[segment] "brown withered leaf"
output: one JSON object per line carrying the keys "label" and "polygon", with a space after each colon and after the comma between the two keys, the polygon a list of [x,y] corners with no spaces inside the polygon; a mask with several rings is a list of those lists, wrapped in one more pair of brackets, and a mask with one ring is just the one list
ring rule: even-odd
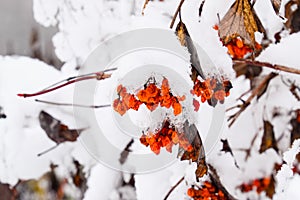
{"label": "brown withered leaf", "polygon": [[87,184],[86,172],[85,174],[84,170],[83,172],[84,166],[80,164],[77,160],[73,160],[73,164],[75,165],[76,171],[75,173],[71,173],[72,180],[74,185],[81,191],[81,199],[85,198],[84,197],[84,195],[88,187]]}
{"label": "brown withered leaf", "polygon": [[264,131],[261,144],[259,151],[259,153],[263,153],[264,152],[268,149],[272,148],[277,152],[278,152],[277,141],[275,139],[273,126],[269,121],[265,121],[264,119]]}
{"label": "brown withered leaf", "polygon": [[131,139],[124,149],[121,153],[119,160],[120,164],[124,164],[126,161],[130,152],[131,152],[130,148],[134,142],[134,139]]}
{"label": "brown withered leaf", "polygon": [[16,193],[15,189],[10,186],[9,184],[5,184],[0,182],[0,189],[1,199],[6,200],[15,200],[16,198]]}
{"label": "brown withered leaf", "polygon": [[[300,1],[292,0],[285,5],[285,18],[287,18],[288,19],[286,23],[285,24],[287,28],[292,32],[290,33],[295,33],[299,31],[300,31]],[[293,9],[293,6],[297,5],[297,9]]]}
{"label": "brown withered leaf", "polygon": [[292,127],[291,134],[291,139],[290,144],[292,145],[295,140],[300,138],[300,109],[299,109],[294,112],[295,116],[290,120],[290,123]]}
{"label": "brown withered leaf", "polygon": [[[290,144],[291,146],[295,140],[300,138],[300,109],[298,109],[292,114],[295,115],[291,118],[290,123],[292,127],[291,133]],[[296,156],[296,158],[300,164],[300,154],[299,152]]]}
{"label": "brown withered leaf", "polygon": [[176,32],[175,32],[182,46],[185,46],[190,54],[190,61],[192,70],[191,79],[195,82],[197,79],[198,74],[201,78],[205,79],[205,77],[203,71],[201,67],[200,61],[198,56],[197,51],[195,47],[188,31],[184,23],[180,20],[176,28]]}
{"label": "brown withered leaf", "polygon": [[227,139],[221,139],[222,145],[222,149],[220,150],[226,153],[230,153],[234,160],[234,163],[237,168],[239,168],[239,165],[238,165],[236,160],[234,156],[231,148]]}
{"label": "brown withered leaf", "polygon": [[275,176],[271,175],[271,179],[270,182],[265,191],[267,196],[271,199],[272,199],[272,198],[275,193],[275,182],[276,182],[274,177]]}
{"label": "brown withered leaf", "polygon": [[4,114],[3,109],[0,105],[0,120],[1,118],[5,119],[7,117],[5,113]]}
{"label": "brown withered leaf", "polygon": [[68,141],[72,142],[76,141],[79,135],[84,129],[69,129],[68,126],[65,125],[61,123],[61,121],[56,119],[46,112],[45,111],[41,111],[39,115],[39,120],[41,128],[45,131],[47,135],[50,139],[58,144]]}
{"label": "brown withered leaf", "polygon": [[279,12],[279,10],[281,6],[281,0],[271,0],[272,5],[274,10],[276,13],[277,15]]}
{"label": "brown withered leaf", "polygon": [[193,124],[190,125],[188,121],[185,121],[183,128],[184,133],[189,142],[192,146],[193,150],[189,152],[182,149],[179,150],[179,155],[178,155],[181,159],[182,160],[189,160],[197,163],[197,168],[195,172],[196,177],[197,179],[203,177],[208,171],[208,169],[205,158],[205,152],[203,144],[201,138],[197,129],[195,125]]}
{"label": "brown withered leaf", "polygon": [[247,79],[251,80],[255,77],[259,76],[262,71],[262,68],[257,66],[252,65],[244,63],[234,63],[233,68],[234,69],[236,73],[236,77],[238,77],[244,75]]}
{"label": "brown withered leaf", "polygon": [[243,39],[244,43],[248,45],[253,48],[255,47],[255,32],[259,32],[263,33],[265,32],[264,28],[261,23],[249,1],[250,0],[236,0],[229,10],[220,22],[219,27],[219,35],[225,45],[229,43],[233,39],[240,37]]}
{"label": "brown withered leaf", "polygon": [[229,154],[233,155],[232,150],[229,144],[227,139],[223,139],[225,140],[221,139],[222,145],[223,145],[221,151],[225,152],[226,153],[231,153]]}

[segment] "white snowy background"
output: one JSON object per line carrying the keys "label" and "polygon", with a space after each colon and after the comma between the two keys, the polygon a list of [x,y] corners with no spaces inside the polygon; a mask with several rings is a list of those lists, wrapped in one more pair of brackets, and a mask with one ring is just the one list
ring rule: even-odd
{"label": "white snowy background", "polygon": [[[41,110],[45,110],[70,127],[77,128],[72,115],[72,109],[67,107],[57,107],[38,103],[31,99],[20,98],[16,94],[22,92],[35,92],[53,83],[77,74],[76,67],[81,66],[93,49],[103,41],[117,34],[139,28],[157,28],[168,29],[173,15],[179,2],[174,0],[150,1],[143,17],[141,14],[144,0],[33,0],[34,19],[41,25],[47,27],[57,26],[58,30],[52,39],[57,57],[65,64],[60,71],[38,60],[16,55],[10,56],[0,55],[0,105],[7,116],[7,119],[0,119],[0,182],[15,185],[19,179],[25,179],[38,178],[50,169],[48,165],[52,162],[61,166],[67,170],[72,166],[72,158],[77,159],[84,167],[84,171],[88,173],[88,189],[85,195],[85,200],[104,199],[119,199],[114,190],[118,187],[121,175],[127,180],[127,175],[109,168],[95,161],[87,152],[79,141],[71,143],[67,142],[41,157],[36,157],[38,153],[54,145],[41,128],[38,121],[38,115]],[[281,75],[299,83],[299,76],[286,73],[279,71],[280,76],[276,77],[270,85],[265,95],[256,101],[242,114],[231,128],[227,127],[226,120],[221,137],[228,139],[240,169],[235,167],[233,158],[228,154],[220,153],[221,143],[217,144],[214,150],[207,157],[207,161],[216,167],[222,182],[231,194],[238,199],[262,199],[266,198],[263,193],[259,198],[256,193],[241,193],[236,186],[254,179],[270,175],[275,162],[280,162],[280,158],[272,148],[262,154],[258,153],[262,135],[263,119],[271,121],[274,125],[276,138],[290,130],[289,121],[291,117],[287,114],[279,119],[272,119],[271,113],[274,108],[279,107],[285,114],[294,109],[299,108],[299,104],[281,81]],[[233,88],[230,95],[225,104],[227,108],[237,104],[236,98],[249,89],[249,81],[243,77],[235,78],[231,58],[226,54],[227,50],[219,40],[217,33],[212,27],[218,23],[217,13],[222,18],[234,1],[230,0],[207,0],[204,6],[201,21],[198,16],[199,1],[191,0],[184,3],[181,14],[183,21],[187,26],[192,39],[202,47],[220,70],[228,77],[232,78]],[[194,182],[193,175],[196,165],[190,165],[186,162],[179,162],[154,173],[135,175],[136,198],[141,200],[162,199],[173,185],[185,174],[187,180],[176,188],[168,199],[187,199],[186,192],[188,186]],[[290,168],[296,153],[299,149],[299,141],[295,142],[293,146],[289,151],[289,138],[283,138],[279,145],[286,162],[276,177],[277,183],[276,193],[273,199],[295,199],[300,198],[300,194],[298,190],[300,179],[299,175],[292,175]],[[285,36],[278,45],[272,44],[259,56],[257,60],[289,66],[299,69],[300,33]],[[283,20],[275,14],[270,1],[258,0],[254,7],[270,37],[283,28]],[[73,94],[73,86],[69,86],[42,96],[44,100],[60,102],[72,102]],[[248,148],[252,139],[257,132],[259,134],[252,148],[252,155],[245,163],[244,158],[245,154],[233,149]],[[200,114],[206,116],[205,109],[200,108]],[[284,6],[281,6],[280,15],[284,15]],[[264,69],[263,75],[273,70]],[[288,1],[284,0],[283,5]]]}

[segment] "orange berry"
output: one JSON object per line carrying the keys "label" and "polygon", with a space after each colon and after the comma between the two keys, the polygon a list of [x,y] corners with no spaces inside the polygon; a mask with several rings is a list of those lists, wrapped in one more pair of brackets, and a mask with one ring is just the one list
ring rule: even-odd
{"label": "orange berry", "polygon": [[244,44],[242,40],[238,38],[236,40],[236,46],[239,48],[243,48]]}
{"label": "orange berry", "polygon": [[219,90],[214,93],[214,98],[215,98],[220,101],[224,101],[226,94],[224,90]]}
{"label": "orange berry", "polygon": [[173,112],[175,116],[179,115],[182,111],[182,107],[180,103],[176,102],[175,101],[172,105],[173,109]]}

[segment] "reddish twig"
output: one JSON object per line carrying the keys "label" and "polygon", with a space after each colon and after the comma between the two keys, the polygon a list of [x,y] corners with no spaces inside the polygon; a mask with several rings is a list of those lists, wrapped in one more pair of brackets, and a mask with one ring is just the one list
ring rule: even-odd
{"label": "reddish twig", "polygon": [[169,190],[169,191],[166,195],[163,200],[167,200],[170,195],[174,190],[177,186],[178,188],[178,185],[180,185],[180,183],[184,180],[184,176]]}
{"label": "reddish twig", "polygon": [[181,0],[176,10],[171,22],[170,26],[171,30],[173,27],[178,14],[181,9],[182,6],[184,2],[184,0]]}
{"label": "reddish twig", "polygon": [[277,70],[300,75],[300,70],[298,69],[287,67],[282,65],[274,64],[269,63],[265,62],[256,61],[248,59],[244,59],[246,60],[234,60],[232,61],[236,64],[247,64],[260,67],[266,67],[271,68]]}
{"label": "reddish twig", "polygon": [[[74,83],[86,80],[94,79],[98,80],[102,80],[110,77],[111,75],[112,74],[107,74],[103,72],[96,72],[98,73],[93,73],[93,75],[87,74],[89,75],[82,75],[78,77],[73,78],[72,76],[71,79],[73,80],[67,80],[66,83],[60,84],[61,85],[54,84],[52,85],[56,87],[48,87],[48,88],[35,93],[28,94],[26,93],[22,94],[17,94],[18,96],[26,98],[40,95],[51,92],[58,89]],[[58,86],[55,86],[56,85]]]}

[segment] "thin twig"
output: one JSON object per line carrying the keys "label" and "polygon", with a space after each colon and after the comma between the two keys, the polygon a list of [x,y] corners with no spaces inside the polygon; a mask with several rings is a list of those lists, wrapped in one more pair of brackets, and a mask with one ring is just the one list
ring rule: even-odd
{"label": "thin twig", "polygon": [[163,200],[167,200],[170,195],[174,190],[175,188],[179,186],[182,181],[184,180],[184,176],[169,190],[169,191],[166,195]]}
{"label": "thin twig", "polygon": [[35,99],[36,102],[44,103],[58,106],[73,106],[77,107],[90,108],[96,108],[94,109],[100,108],[111,107],[111,105],[110,104],[102,105],[83,105],[77,104],[67,103],[63,103],[55,102],[47,101],[43,100]]}
{"label": "thin twig", "polygon": [[240,115],[250,104],[253,99],[262,92],[265,86],[266,86],[269,81],[278,75],[277,73],[271,73],[265,77],[264,78],[261,82],[256,88],[252,90],[252,93],[244,103],[240,105],[240,110],[231,116],[229,117],[228,121],[232,121],[229,123],[229,127],[231,127],[236,120]]}
{"label": "thin twig", "polygon": [[65,79],[51,85],[44,89],[42,90],[46,90],[55,86],[61,84],[65,82],[71,81],[71,80],[79,78],[88,76],[93,75],[95,75],[103,73],[113,71],[118,69],[116,68],[109,68],[111,69],[102,70],[104,71],[90,73],[86,74],[79,75],[77,76],[69,77]]}
{"label": "thin twig", "polygon": [[282,71],[295,74],[299,74],[300,76],[300,70],[298,69],[287,67],[282,65],[274,64],[269,63],[265,62],[256,61],[248,59],[244,59],[246,60],[234,60],[233,62],[236,64],[249,64],[255,66],[262,67],[266,67],[281,71]]}
{"label": "thin twig", "polygon": [[174,15],[173,16],[170,26],[171,30],[173,27],[178,14],[181,9],[182,6],[184,2],[184,0],[181,0],[176,10]]}
{"label": "thin twig", "polygon": [[45,150],[42,152],[36,155],[38,156],[38,157],[45,154],[46,153],[47,153],[52,150],[58,147],[59,145],[60,144],[56,144],[56,145],[46,150]]}
{"label": "thin twig", "polygon": [[[31,97],[41,95],[46,93],[51,92],[58,89],[74,83],[86,80],[94,79],[98,80],[102,80],[110,77],[112,75],[110,74],[106,74],[103,72],[99,72],[92,75],[86,76],[77,78],[73,80],[67,81],[67,82],[60,85],[58,85],[54,87],[49,88],[45,90],[45,89],[35,93],[29,94],[23,93],[25,94],[17,94],[18,96],[26,98],[27,97]],[[54,85],[56,85],[55,83]]]}

